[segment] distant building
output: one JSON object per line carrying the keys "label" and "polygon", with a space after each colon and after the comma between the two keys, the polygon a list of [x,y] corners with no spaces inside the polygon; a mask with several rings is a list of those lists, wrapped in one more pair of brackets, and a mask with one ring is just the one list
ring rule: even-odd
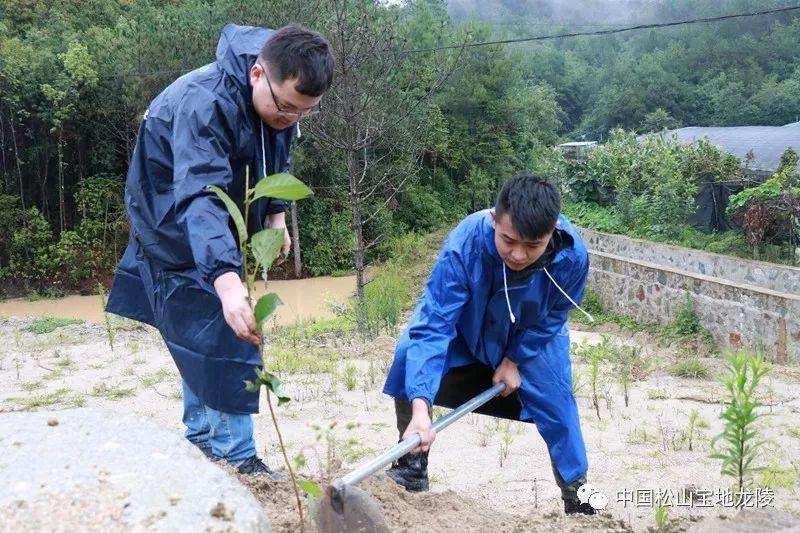
{"label": "distant building", "polygon": [[[694,143],[706,138],[718,148],[735,156],[742,162],[745,177],[749,179],[750,185],[763,181],[778,170],[782,154],[788,148],[792,148],[800,155],[800,121],[782,126],[689,127],[680,128],[659,133],[667,138],[674,137],[683,142]],[[700,184],[697,199],[697,210],[691,221],[694,226],[704,231],[724,230],[734,228],[727,216],[728,197],[746,187],[744,182],[721,183],[711,179]],[[797,170],[800,172],[800,162]]]}
{"label": "distant building", "polygon": [[[745,174],[750,177],[763,178],[773,174],[779,167],[781,156],[786,149],[790,147],[800,154],[800,121],[782,126],[745,126],[723,127],[686,127],[667,131],[662,134],[668,137],[675,136],[681,141],[693,143],[705,138],[725,152],[731,153],[741,160],[745,168]],[[751,152],[752,160],[746,161]],[[797,170],[800,171],[800,163]]]}
{"label": "distant building", "polygon": [[597,147],[597,142],[593,141],[586,141],[584,142],[570,142],[559,144],[558,147],[566,159],[580,160],[585,159],[590,151]]}

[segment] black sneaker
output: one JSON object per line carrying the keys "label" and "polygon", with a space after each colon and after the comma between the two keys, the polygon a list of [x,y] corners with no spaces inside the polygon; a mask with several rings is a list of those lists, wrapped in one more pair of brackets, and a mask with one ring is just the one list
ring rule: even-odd
{"label": "black sneaker", "polygon": [[578,500],[568,499],[570,500],[563,500],[564,502],[565,514],[568,515],[579,514],[590,515],[594,515],[600,512],[594,508],[588,503],[582,503]]}
{"label": "black sneaker", "polygon": [[423,492],[429,490],[429,481],[427,473],[428,456],[427,452],[415,454],[407,454],[401,457],[393,463],[390,469],[386,472],[387,476],[410,492]]}
{"label": "black sneaker", "polygon": [[253,456],[247,459],[246,459],[237,466],[238,473],[248,475],[263,475],[274,481],[280,480],[286,478],[285,474],[272,471],[258,456]]}

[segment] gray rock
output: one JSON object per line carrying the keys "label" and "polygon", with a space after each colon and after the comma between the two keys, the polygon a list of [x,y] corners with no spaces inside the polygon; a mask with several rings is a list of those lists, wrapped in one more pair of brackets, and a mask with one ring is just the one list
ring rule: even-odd
{"label": "gray rock", "polygon": [[732,518],[710,517],[703,520],[690,529],[689,533],[743,533],[762,532],[779,533],[800,532],[800,520],[785,512],[770,508],[759,508],[755,509],[742,509]]}
{"label": "gray rock", "polygon": [[79,531],[224,531],[269,532],[269,523],[256,499],[244,486],[207,460],[201,452],[182,438],[179,432],[166,429],[144,418],[93,409],[76,409],[53,412],[11,413],[0,415],[0,519],[5,531],[62,531],[72,533]]}

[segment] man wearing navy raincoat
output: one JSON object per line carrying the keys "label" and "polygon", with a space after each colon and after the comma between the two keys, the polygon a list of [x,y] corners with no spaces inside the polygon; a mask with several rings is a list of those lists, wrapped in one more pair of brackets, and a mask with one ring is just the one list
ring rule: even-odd
{"label": "man wearing navy raincoat", "polygon": [[568,313],[582,298],[589,268],[587,251],[577,231],[560,212],[561,198],[557,189],[539,176],[523,174],[512,177],[502,188],[495,208],[470,215],[449,235],[407,327],[397,344],[395,357],[383,390],[395,399],[397,424],[401,439],[419,433],[422,445],[393,464],[387,475],[410,491],[428,490],[427,452],[436,435],[431,428],[431,404],[454,408],[498,382],[506,383],[505,392],[476,411],[484,414],[534,423],[547,445],[555,478],[561,490],[566,513],[594,513],[594,509],[577,499],[577,489],[585,483],[588,465],[577,406],[572,391]]}
{"label": "man wearing navy raincoat", "polygon": [[[261,177],[286,171],[297,121],[317,110],[323,93],[331,86],[334,64],[329,44],[320,34],[292,24],[277,31],[232,25],[224,27],[216,50],[216,61],[178,78],[152,101],[142,120],[127,177],[124,199],[132,237],[118,268],[106,310],[158,328],[182,376],[186,437],[213,459],[225,459],[244,473],[274,475],[256,454],[251,414],[258,411],[259,394],[247,392],[243,381],[254,378],[254,368],[260,366],[255,322],[242,281],[242,260],[228,211],[207,186],[220,186],[242,209],[246,168],[250,168],[251,184]],[[247,223],[251,235],[265,227],[285,228],[285,201],[264,198],[252,205]],[[289,234],[286,230],[282,254],[289,252]]]}

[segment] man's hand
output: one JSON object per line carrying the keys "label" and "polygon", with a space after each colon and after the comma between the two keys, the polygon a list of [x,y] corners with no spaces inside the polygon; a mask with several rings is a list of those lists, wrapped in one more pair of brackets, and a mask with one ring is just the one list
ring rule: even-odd
{"label": "man's hand", "polygon": [[503,358],[502,362],[495,371],[493,376],[492,383],[497,384],[501,382],[505,383],[506,387],[501,394],[503,397],[507,397],[518,389],[521,384],[521,380],[518,369],[516,364],[511,361],[507,358]]}
{"label": "man's hand", "polygon": [[239,338],[259,345],[259,337],[256,330],[256,321],[248,300],[248,293],[246,288],[236,272],[227,272],[216,278],[214,282],[214,286],[221,301],[225,320]]}
{"label": "man's hand", "polygon": [[275,229],[284,228],[284,241],[281,250],[281,254],[275,262],[276,265],[282,264],[286,259],[291,249],[291,239],[287,226],[286,228],[285,213],[276,213],[269,216],[268,221],[270,229]]}
{"label": "man's hand", "polygon": [[426,401],[420,398],[415,398],[412,402],[412,418],[402,437],[403,440],[416,434],[420,434],[421,444],[410,452],[414,454],[422,452],[427,452],[435,439],[436,435],[432,427],[432,423],[430,418]]}

